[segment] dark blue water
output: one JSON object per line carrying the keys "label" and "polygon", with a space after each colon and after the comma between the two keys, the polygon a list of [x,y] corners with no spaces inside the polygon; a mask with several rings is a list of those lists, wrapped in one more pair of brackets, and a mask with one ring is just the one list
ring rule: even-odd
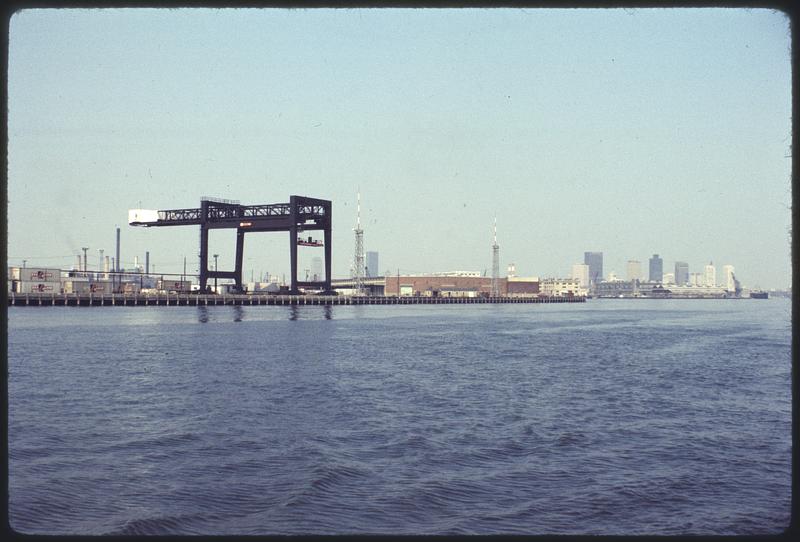
{"label": "dark blue water", "polygon": [[286,307],[9,307],[9,514],[13,529],[30,534],[266,534],[323,533],[744,534],[781,532],[790,522],[791,307],[789,300],[593,300],[584,304]]}

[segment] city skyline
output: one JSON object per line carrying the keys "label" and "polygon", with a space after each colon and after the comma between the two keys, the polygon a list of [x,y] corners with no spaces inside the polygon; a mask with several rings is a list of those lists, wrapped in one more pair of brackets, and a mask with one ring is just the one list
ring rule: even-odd
{"label": "city skyline", "polygon": [[[790,213],[791,78],[788,19],[779,12],[761,9],[493,10],[24,10],[12,16],[9,36],[8,265],[70,267],[87,246],[89,265],[114,252],[116,227],[121,227],[123,267],[149,252],[156,271],[181,273],[185,256],[189,274],[197,270],[197,228],[136,229],[126,226],[127,210],[196,207],[201,196],[216,196],[252,204],[287,201],[291,193],[333,200],[333,276],[345,277],[352,262],[356,193],[360,186],[365,250],[381,252],[381,268],[409,272],[492,269],[492,221],[496,215],[501,269],[513,261],[520,276],[567,277],[586,251],[604,252],[604,271],[624,276],[628,259],[644,262],[657,250],[667,270],[680,260],[699,273],[709,261],[735,266],[737,279],[750,286],[785,288],[791,284]],[[249,237],[245,249],[245,274],[288,274],[288,242],[284,234]],[[233,267],[228,232],[214,232],[210,240],[222,270]],[[315,248],[301,249],[300,269],[310,268]],[[43,214],[51,217],[46,224],[29,219]]]}

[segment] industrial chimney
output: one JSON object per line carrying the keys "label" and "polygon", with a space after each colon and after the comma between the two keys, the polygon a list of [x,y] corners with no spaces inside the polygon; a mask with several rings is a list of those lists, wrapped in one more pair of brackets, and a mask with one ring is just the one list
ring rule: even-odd
{"label": "industrial chimney", "polygon": [[116,229],[116,264],[115,271],[120,271],[120,229],[118,226]]}

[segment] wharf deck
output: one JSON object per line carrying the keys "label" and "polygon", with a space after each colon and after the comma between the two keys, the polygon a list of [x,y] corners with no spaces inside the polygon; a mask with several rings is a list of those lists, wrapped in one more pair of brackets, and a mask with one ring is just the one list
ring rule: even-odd
{"label": "wharf deck", "polygon": [[566,303],[585,302],[585,297],[420,297],[406,296],[398,297],[366,296],[281,295],[236,294],[232,295],[197,294],[66,294],[44,293],[17,293],[9,292],[8,297],[8,306],[193,306],[224,305],[395,305],[440,304],[509,303]]}

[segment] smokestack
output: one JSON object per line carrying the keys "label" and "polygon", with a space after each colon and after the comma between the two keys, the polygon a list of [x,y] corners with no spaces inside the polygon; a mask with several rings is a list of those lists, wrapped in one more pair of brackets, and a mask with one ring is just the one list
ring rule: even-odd
{"label": "smokestack", "polygon": [[145,273],[148,274],[149,274],[149,267],[150,269],[149,260],[149,251],[146,251],[145,268]]}
{"label": "smokestack", "polygon": [[104,265],[104,273],[106,274],[106,278],[108,278],[107,275],[109,271],[109,264],[110,258],[109,256],[105,256]]}
{"label": "smokestack", "polygon": [[120,269],[120,229],[118,226],[116,229],[116,264],[115,271],[119,271]]}
{"label": "smokestack", "polygon": [[138,270],[139,265],[138,264],[138,256],[134,256],[134,270]]}
{"label": "smokestack", "polygon": [[79,271],[81,270],[82,266],[82,262],[80,254],[78,254],[77,257],[77,266],[75,269]]}

